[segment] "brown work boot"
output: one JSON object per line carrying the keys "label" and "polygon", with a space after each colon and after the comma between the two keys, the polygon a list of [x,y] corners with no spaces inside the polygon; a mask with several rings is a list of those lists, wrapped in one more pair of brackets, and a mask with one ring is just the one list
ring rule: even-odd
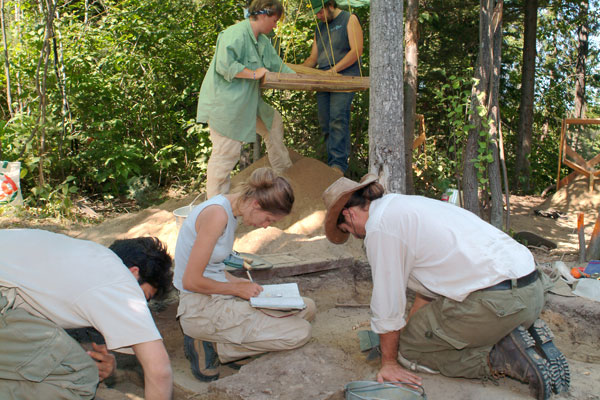
{"label": "brown work boot", "polygon": [[215,348],[216,347],[214,343],[192,338],[184,334],[184,353],[186,357],[190,362],[191,369],[194,376],[199,380],[204,382],[208,382],[216,380],[219,378],[219,372],[218,368],[220,364]]}
{"label": "brown work boot", "polygon": [[543,320],[539,319],[527,330],[535,341],[537,352],[547,360],[548,363],[553,393],[559,393],[568,391],[570,386],[570,369],[567,361],[565,357],[554,344],[552,341],[554,336],[547,324]]}
{"label": "brown work boot", "polygon": [[492,376],[501,376],[505,375],[523,382],[529,384],[530,392],[539,400],[543,400],[548,399],[551,393],[551,383],[547,361],[536,352],[535,347],[535,341],[527,331],[523,327],[519,326],[508,335],[503,338],[494,346],[489,355],[489,359]]}

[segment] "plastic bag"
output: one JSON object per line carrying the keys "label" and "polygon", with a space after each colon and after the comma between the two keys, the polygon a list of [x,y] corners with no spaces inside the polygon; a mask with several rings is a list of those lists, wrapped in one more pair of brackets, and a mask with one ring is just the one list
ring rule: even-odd
{"label": "plastic bag", "polygon": [[459,192],[458,190],[453,188],[448,188],[442,196],[441,199],[443,201],[448,202],[455,205],[460,206]]}
{"label": "plastic bag", "polygon": [[600,302],[600,280],[584,278],[582,278],[577,281],[577,283],[573,292],[575,295],[583,297]]}
{"label": "plastic bag", "polygon": [[20,188],[20,162],[16,162],[0,161],[0,206],[5,205],[23,205],[23,200]]}

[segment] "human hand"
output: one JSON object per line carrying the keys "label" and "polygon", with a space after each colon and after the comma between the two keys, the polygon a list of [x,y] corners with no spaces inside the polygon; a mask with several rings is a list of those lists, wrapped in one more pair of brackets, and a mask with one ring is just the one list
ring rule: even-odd
{"label": "human hand", "polygon": [[384,381],[397,382],[401,382],[412,383],[420,385],[422,384],[422,379],[418,376],[400,366],[396,361],[382,364],[381,368],[377,375],[377,381],[382,384]]}
{"label": "human hand", "polygon": [[91,358],[95,360],[99,373],[99,377],[100,381],[112,375],[116,369],[116,359],[114,355],[108,352],[106,345],[99,345],[95,343],[91,343],[94,351],[87,351],[87,353]]}
{"label": "human hand", "polygon": [[257,81],[258,80],[262,79],[268,70],[266,68],[262,67],[254,71],[254,77]]}
{"label": "human hand", "polygon": [[237,287],[237,296],[242,298],[248,300],[252,297],[258,296],[263,290],[262,286],[261,286],[256,283],[248,281],[236,283]]}

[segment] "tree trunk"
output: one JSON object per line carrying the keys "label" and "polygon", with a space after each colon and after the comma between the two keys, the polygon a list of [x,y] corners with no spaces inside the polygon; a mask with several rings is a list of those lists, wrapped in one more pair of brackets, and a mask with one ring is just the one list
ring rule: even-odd
{"label": "tree trunk", "polygon": [[479,155],[479,149],[480,133],[483,129],[481,109],[487,107],[488,102],[490,77],[492,61],[492,38],[491,25],[494,0],[480,0],[479,52],[475,74],[475,78],[477,83],[473,86],[471,96],[471,113],[469,119],[469,123],[475,127],[469,131],[464,156],[463,188],[464,196],[464,207],[481,217],[479,198],[479,190],[478,173],[476,162]]}
{"label": "tree trunk", "polygon": [[[18,68],[15,75],[15,81],[17,93],[18,108],[17,112],[21,113],[25,112],[23,98],[23,92],[21,82],[20,71]],[[22,11],[20,7],[20,1],[16,1],[14,4],[14,19],[15,33],[15,37],[19,39],[22,37],[21,34],[20,22],[22,18]]]}
{"label": "tree trunk", "polygon": [[515,189],[521,189],[526,193],[530,192],[530,183],[531,171],[529,159],[531,148],[533,132],[533,118],[534,96],[536,49],[537,16],[538,0],[527,0],[525,4],[524,21],[524,31],[523,60],[521,86],[521,102],[520,106],[517,151],[516,166],[513,185]]}
{"label": "tree trunk", "polygon": [[491,202],[491,208],[490,223],[498,229],[502,229],[503,225],[503,212],[502,189],[500,170],[499,143],[499,132],[501,120],[500,118],[499,95],[501,60],[502,28],[503,1],[501,0],[496,3],[492,20],[493,48],[492,62],[493,62],[490,80],[490,86],[488,108],[488,115],[490,119],[490,124],[489,131],[490,141],[489,145],[494,160],[488,166],[488,174],[490,182]]}
{"label": "tree trunk", "polygon": [[371,84],[370,89],[369,144],[370,171],[379,177],[379,181],[388,192],[405,193],[405,173],[406,167],[405,163],[403,109],[403,1],[371,0],[370,51],[371,63],[370,68]]}
{"label": "tree trunk", "polygon": [[[8,46],[7,42],[4,9],[5,2],[2,0],[0,2],[0,13],[2,36],[4,48],[5,69],[6,81],[6,86],[7,104],[9,113],[11,118],[14,116],[14,112],[12,106],[11,86],[10,69]],[[1,148],[0,153],[1,155]]]}
{"label": "tree trunk", "polygon": [[584,0],[580,2],[580,14],[579,12],[580,25],[578,29],[578,52],[576,68],[576,80],[574,106],[575,104],[574,115],[575,118],[585,118],[586,112],[586,103],[585,99],[586,83],[586,66],[589,46],[588,42],[589,30],[588,14],[589,8],[589,0]]}
{"label": "tree trunk", "polygon": [[[44,13],[46,18],[45,35],[37,68],[36,75],[36,88],[40,101],[39,110],[40,108],[40,118],[38,123],[39,131],[39,139],[40,143],[39,148],[38,177],[38,185],[45,185],[44,169],[43,168],[46,150],[45,142],[46,140],[46,117],[47,89],[46,85],[48,73],[48,62],[51,50],[51,46],[50,42],[54,36],[53,27],[55,5],[52,0],[47,0],[44,2],[45,8]],[[43,65],[43,72],[40,78],[40,70]]]}
{"label": "tree trunk", "polygon": [[404,121],[406,180],[406,194],[414,194],[413,169],[413,145],[416,117],[416,108],[418,76],[418,0],[407,0],[407,4],[405,30],[405,40],[406,46],[405,50],[404,103]]}

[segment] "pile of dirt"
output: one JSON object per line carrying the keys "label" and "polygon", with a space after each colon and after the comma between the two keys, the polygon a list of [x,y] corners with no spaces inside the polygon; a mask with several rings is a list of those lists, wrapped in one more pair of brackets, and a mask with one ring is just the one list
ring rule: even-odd
{"label": "pile of dirt", "polygon": [[536,209],[543,210],[554,210],[565,213],[572,212],[596,212],[600,207],[600,184],[596,178],[592,192],[590,190],[589,183],[589,179],[582,175],[580,175],[569,184],[562,187],[550,197],[541,205]]}
{"label": "pile of dirt", "polygon": [[[357,258],[363,258],[362,241],[350,240],[343,246],[331,244],[324,236],[323,222],[325,217],[325,207],[321,197],[324,190],[340,176],[338,172],[320,161],[300,156],[297,152],[289,151],[293,164],[285,173],[294,190],[295,201],[291,214],[266,229],[250,227],[240,224],[236,233],[235,251],[268,254],[306,249],[312,252],[319,251],[329,254],[344,256],[352,255]],[[139,212],[121,216],[80,232],[69,232],[72,236],[97,242],[107,246],[117,239],[131,238],[141,236],[155,236],[165,243],[170,252],[174,254],[178,231],[173,211],[178,208],[188,205],[197,197],[198,192],[181,199],[172,199],[156,207],[149,208]],[[269,165],[267,158],[263,157],[244,170],[232,177],[232,192],[257,168]],[[194,204],[201,202],[205,198],[202,193]]]}

